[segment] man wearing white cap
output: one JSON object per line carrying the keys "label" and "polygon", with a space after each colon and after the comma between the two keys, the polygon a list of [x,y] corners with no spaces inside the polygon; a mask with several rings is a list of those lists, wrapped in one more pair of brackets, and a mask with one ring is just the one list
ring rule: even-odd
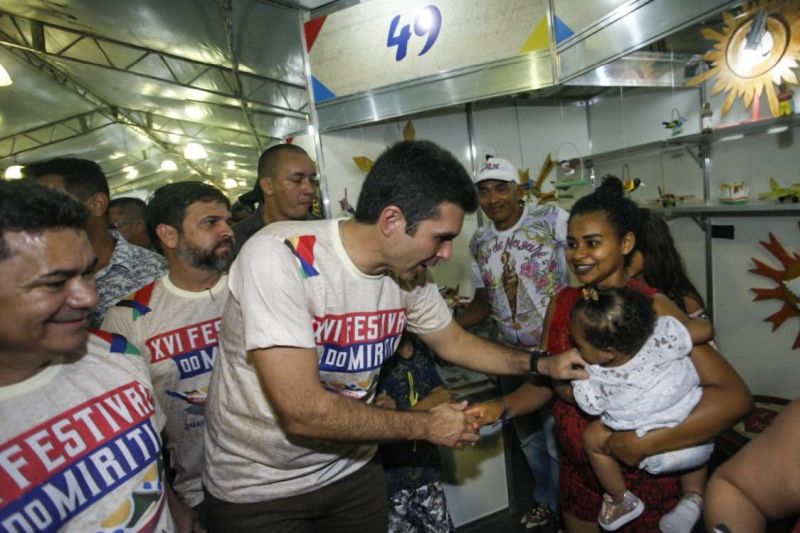
{"label": "man wearing white cap", "polygon": [[[456,320],[464,327],[473,326],[491,317],[504,344],[529,350],[540,345],[544,318],[550,298],[568,284],[568,273],[564,254],[568,213],[554,205],[526,206],[518,171],[508,160],[489,156],[475,179],[480,206],[491,222],[477,229],[470,242],[472,279],[476,294],[469,306]],[[534,413],[524,417],[517,417],[514,421],[525,455],[535,479],[534,496],[538,503],[522,519],[528,529],[546,525],[554,516],[557,486],[557,455],[552,429],[552,418],[547,414]],[[501,378],[502,389],[514,390],[522,382],[518,380]]]}

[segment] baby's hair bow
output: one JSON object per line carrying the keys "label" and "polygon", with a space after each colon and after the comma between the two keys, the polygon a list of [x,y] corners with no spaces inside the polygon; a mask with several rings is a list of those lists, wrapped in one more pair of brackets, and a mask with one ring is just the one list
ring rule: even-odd
{"label": "baby's hair bow", "polygon": [[597,302],[599,299],[598,294],[595,288],[583,288],[582,291],[583,297],[586,302]]}

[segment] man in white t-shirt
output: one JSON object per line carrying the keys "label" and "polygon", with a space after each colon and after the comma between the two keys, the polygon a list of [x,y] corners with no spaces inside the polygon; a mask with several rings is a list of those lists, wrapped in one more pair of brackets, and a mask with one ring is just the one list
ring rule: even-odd
{"label": "man in white t-shirt", "polygon": [[[522,349],[529,350],[539,348],[545,314],[551,297],[569,284],[565,255],[568,213],[554,205],[524,205],[524,193],[516,167],[506,159],[490,156],[475,177],[480,207],[491,221],[477,229],[470,242],[472,277],[475,294],[468,307],[456,319],[462,327],[471,327],[491,317],[502,343]],[[512,419],[535,483],[534,496],[536,503],[522,519],[528,529],[549,527],[548,523],[555,519],[558,465],[552,418],[545,412],[537,412]],[[511,392],[521,385],[522,379],[515,377],[503,377],[500,383],[504,393]]]}
{"label": "man in white t-shirt", "polygon": [[92,308],[99,301],[92,272],[98,260],[84,229],[88,213],[84,207],[66,195],[34,183],[0,182],[0,421],[0,531],[174,531],[174,525],[166,506],[160,435],[164,420],[157,410],[145,361],[122,336],[88,328]]}
{"label": "man in white t-shirt", "polygon": [[203,457],[204,408],[211,370],[218,351],[218,336],[222,314],[228,293],[226,272],[233,257],[234,242],[229,201],[219,189],[198,181],[184,181],[163,186],[154,192],[146,208],[147,223],[153,241],[168,261],[168,274],[126,297],[109,310],[103,322],[103,329],[124,335],[128,341],[139,348],[148,363],[156,396],[166,415],[165,442],[174,476],[172,487],[177,495],[169,504],[180,531],[187,531],[203,517],[203,494],[201,476]]}
{"label": "man in white t-shirt", "polygon": [[387,523],[385,480],[380,466],[373,461],[377,441],[422,439],[440,445],[460,447],[478,440],[475,423],[465,412],[466,404],[443,404],[424,412],[394,411],[371,406],[381,363],[393,354],[404,328],[416,334],[444,360],[488,373],[526,375],[531,368],[555,377],[586,376],[572,365],[583,363],[575,351],[556,358],[544,358],[489,343],[464,331],[453,320],[435,285],[425,280],[428,268],[451,256],[452,241],[461,230],[464,214],[478,208],[474,187],[465,169],[450,153],[425,140],[398,143],[379,156],[363,185],[354,219],[273,223],[255,234],[243,247],[229,273],[230,294],[223,318],[220,355],[213,369],[206,411],[205,467],[203,478],[211,528],[227,531],[293,531],[323,529],[334,531],[386,531]]}

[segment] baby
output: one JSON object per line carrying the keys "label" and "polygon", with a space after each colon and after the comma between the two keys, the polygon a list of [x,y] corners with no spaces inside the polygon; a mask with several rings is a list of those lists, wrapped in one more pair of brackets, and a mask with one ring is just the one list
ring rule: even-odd
{"label": "baby", "polygon": [[[572,381],[574,399],[583,412],[601,417],[586,428],[583,436],[585,452],[605,493],[598,523],[604,530],[613,531],[635,519],[644,511],[644,503],[626,488],[621,468],[616,458],[604,451],[604,445],[614,430],[635,430],[640,437],[652,429],[679,425],[703,397],[698,375],[689,357],[693,344],[689,332],[677,319],[668,316],[656,317],[650,297],[629,288],[588,289],[572,311],[569,328],[574,344],[588,364],[589,380]],[[659,525],[662,531],[689,532],[701,514],[703,492],[707,476],[706,464],[714,447],[708,443],[644,458],[639,467],[653,474],[676,471],[686,471],[680,477],[683,497],[677,506],[662,518]]]}

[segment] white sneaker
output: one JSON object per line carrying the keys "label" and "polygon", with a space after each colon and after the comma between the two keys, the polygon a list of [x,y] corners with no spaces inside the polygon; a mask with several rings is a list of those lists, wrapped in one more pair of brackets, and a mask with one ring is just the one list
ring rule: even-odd
{"label": "white sneaker", "polygon": [[603,501],[598,521],[601,528],[607,531],[612,531],[616,530],[640,516],[643,512],[645,507],[642,501],[631,492],[626,490],[623,496],[623,501],[615,505],[611,496],[607,493],[603,495]]}
{"label": "white sneaker", "polygon": [[702,514],[703,498],[699,495],[692,492],[687,492],[675,507],[661,518],[659,522],[659,528],[662,533],[690,533]]}

